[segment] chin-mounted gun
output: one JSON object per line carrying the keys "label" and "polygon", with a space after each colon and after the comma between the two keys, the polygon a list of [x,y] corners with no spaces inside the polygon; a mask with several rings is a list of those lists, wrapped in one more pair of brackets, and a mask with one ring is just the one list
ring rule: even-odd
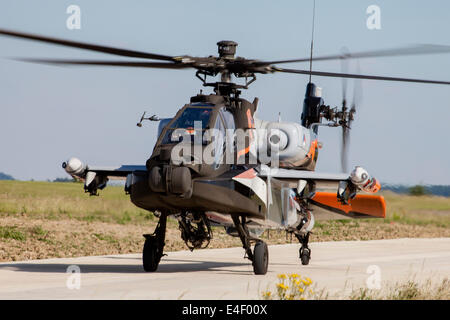
{"label": "chin-mounted gun", "polygon": [[357,166],[353,170],[350,175],[349,179],[345,181],[341,181],[339,184],[337,195],[338,200],[343,204],[348,204],[348,201],[354,198],[359,191],[363,191],[371,193],[375,193],[380,190],[381,186],[377,179],[371,176],[363,167]]}

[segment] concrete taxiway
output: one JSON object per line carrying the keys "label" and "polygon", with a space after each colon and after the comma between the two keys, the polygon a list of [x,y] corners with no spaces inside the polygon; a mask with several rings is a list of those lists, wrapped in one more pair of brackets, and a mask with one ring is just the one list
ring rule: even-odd
{"label": "concrete taxiway", "polygon": [[[363,241],[347,241],[311,243],[312,257],[309,266],[302,266],[298,257],[299,244],[290,244],[269,246],[269,272],[264,276],[254,276],[250,261],[243,258],[243,248],[215,249],[205,249],[192,252],[188,251],[170,252],[162,260],[157,272],[153,273],[144,273],[141,264],[141,254],[116,255],[38,260],[8,263],[0,263],[0,299],[259,299],[261,291],[274,288],[279,273],[297,273],[311,278],[318,287],[328,289],[332,294],[358,287],[366,286],[367,279],[376,273],[380,275],[382,286],[395,282],[413,278],[419,281],[431,278],[438,279],[450,276],[450,238],[418,239],[403,239]],[[80,270],[81,274],[67,273],[68,266],[76,265],[69,270]]]}

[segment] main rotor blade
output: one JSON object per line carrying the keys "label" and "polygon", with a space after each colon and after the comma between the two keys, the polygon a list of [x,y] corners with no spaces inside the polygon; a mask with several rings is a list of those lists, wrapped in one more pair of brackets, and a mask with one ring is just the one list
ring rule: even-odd
{"label": "main rotor blade", "polygon": [[[342,107],[343,109],[346,107],[347,103],[347,78],[342,78]],[[348,71],[348,60],[346,59],[341,59],[341,72],[343,73],[347,73]],[[341,51],[343,55],[347,55],[350,53],[349,52],[348,48],[344,47],[341,50]]]}
{"label": "main rotor blade", "polygon": [[[432,54],[443,53],[450,53],[450,46],[444,45],[439,45],[423,44],[421,45],[417,45],[397,48],[368,51],[356,53],[346,54],[340,54],[323,56],[315,57],[311,60],[316,61],[335,60],[342,59],[362,58],[379,57],[400,56],[415,55]],[[307,58],[295,59],[272,61],[267,62],[265,61],[256,62],[257,65],[282,64],[281,63],[307,62],[311,59],[309,57]]]}
{"label": "main rotor blade", "polygon": [[191,66],[187,64],[175,63],[156,62],[134,61],[118,61],[96,60],[76,60],[54,59],[15,59],[15,60],[27,62],[47,64],[54,65],[79,65],[102,66],[107,66],[130,67],[152,68],[173,69],[177,69],[190,68]]}
{"label": "main rotor blade", "polygon": [[[351,108],[350,110],[354,110],[356,113],[356,106],[360,107],[362,103],[362,97],[363,91],[362,93],[363,88],[362,87],[362,83],[361,79],[356,79],[354,80],[353,93],[353,99],[352,103]],[[358,60],[357,63],[357,71],[359,75],[360,69],[360,65]]]}
{"label": "main rotor blade", "polygon": [[311,74],[317,76],[328,77],[345,78],[362,79],[375,80],[388,81],[409,82],[418,83],[439,84],[450,85],[450,82],[446,81],[425,80],[421,79],[402,78],[396,77],[391,77],[377,76],[356,74],[340,73],[329,72],[313,71],[294,69],[288,69],[280,68],[272,65],[271,71],[275,72],[279,72],[301,74],[307,75]]}
{"label": "main rotor blade", "polygon": [[18,38],[43,42],[58,45],[105,53],[110,54],[121,56],[139,58],[153,59],[160,60],[175,61],[174,57],[164,55],[149,53],[117,48],[85,43],[42,36],[38,35],[31,34],[2,29],[0,29],[0,35],[3,35]]}

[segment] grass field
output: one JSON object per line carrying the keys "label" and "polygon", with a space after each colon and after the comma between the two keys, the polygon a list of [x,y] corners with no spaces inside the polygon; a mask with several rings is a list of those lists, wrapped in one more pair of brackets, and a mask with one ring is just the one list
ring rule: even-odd
{"label": "grass field", "polygon": [[398,281],[391,283],[384,283],[381,289],[369,289],[365,287],[349,288],[337,292],[331,293],[325,288],[318,287],[312,279],[294,273],[292,274],[278,274],[278,280],[276,284],[266,290],[261,292],[260,299],[271,300],[325,300],[329,299],[338,300],[450,300],[450,279],[446,278],[436,277],[421,281],[416,280],[414,276],[407,280]]}
{"label": "grass field", "polygon": [[[14,181],[0,181],[0,261],[7,261],[77,256],[140,252],[143,244],[142,234],[152,232],[157,222],[153,214],[135,207],[119,186],[110,186],[101,192],[100,197],[90,197],[82,191],[82,184],[75,183],[28,182]],[[402,195],[386,192],[385,197],[388,211],[386,219],[374,219],[330,221],[317,223],[310,241],[385,239],[405,237],[450,237],[450,198],[428,196],[416,197]],[[167,251],[185,249],[184,243],[180,238],[177,221],[169,218],[166,246]],[[214,238],[209,247],[220,247],[241,246],[240,240],[227,236],[222,228],[214,228]],[[289,242],[284,232],[271,231],[262,236],[271,244]]]}

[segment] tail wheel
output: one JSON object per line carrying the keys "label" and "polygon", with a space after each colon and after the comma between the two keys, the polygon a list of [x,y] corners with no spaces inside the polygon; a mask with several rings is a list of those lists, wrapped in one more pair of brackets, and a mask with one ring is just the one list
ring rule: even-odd
{"label": "tail wheel", "polygon": [[160,260],[162,256],[157,244],[156,237],[150,237],[152,236],[146,238],[144,245],[143,252],[143,267],[146,272],[153,272],[157,270]]}
{"label": "tail wheel", "polygon": [[266,243],[262,241],[260,241],[255,244],[253,256],[253,265],[254,273],[258,275],[263,275],[267,273],[269,257],[268,252],[268,248]]}
{"label": "tail wheel", "polygon": [[300,251],[300,258],[303,266],[304,265],[308,265],[310,260],[311,254],[311,252],[309,248],[301,248]]}

